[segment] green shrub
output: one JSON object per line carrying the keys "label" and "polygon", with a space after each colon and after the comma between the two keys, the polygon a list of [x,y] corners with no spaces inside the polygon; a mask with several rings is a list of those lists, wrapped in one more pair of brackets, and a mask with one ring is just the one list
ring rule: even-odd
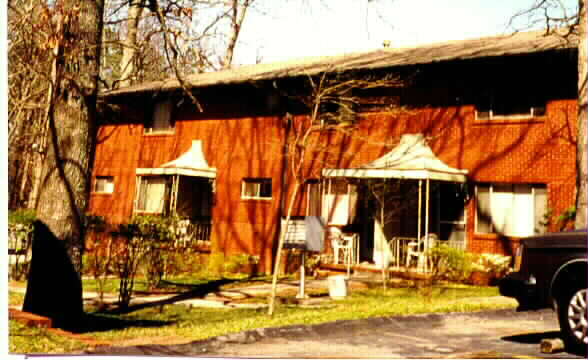
{"label": "green shrub", "polygon": [[224,264],[225,258],[223,253],[217,252],[213,252],[215,253],[211,253],[209,259],[207,268],[207,272],[213,275],[220,275],[223,273],[224,269]]}
{"label": "green shrub", "polygon": [[9,211],[8,220],[8,248],[10,256],[9,260],[9,278],[19,281],[23,279],[28,275],[30,260],[30,252],[32,244],[33,226],[33,222],[37,219],[34,210],[28,209],[17,209],[19,210]]}
{"label": "green shrub", "polygon": [[167,276],[174,276],[178,275],[199,273],[205,270],[206,262],[206,255],[187,249],[179,251],[175,248],[172,250],[167,252],[166,257],[166,267],[165,272]]}
{"label": "green shrub", "polygon": [[17,224],[26,225],[24,226],[31,225],[36,219],[36,212],[32,209],[16,209],[18,210],[9,211],[8,217],[8,221],[9,225],[13,225]]}
{"label": "green shrub", "polygon": [[453,248],[444,244],[438,244],[438,245],[428,250],[432,265],[432,276],[436,279],[442,279],[454,282],[464,282],[469,278],[472,271],[472,260],[474,259],[474,255],[463,250]]}

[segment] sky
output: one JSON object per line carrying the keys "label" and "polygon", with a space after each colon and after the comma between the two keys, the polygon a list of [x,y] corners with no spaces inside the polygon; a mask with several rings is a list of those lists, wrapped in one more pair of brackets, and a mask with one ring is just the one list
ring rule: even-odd
{"label": "sky", "polygon": [[[481,37],[502,34],[524,29],[528,21],[523,17],[513,26],[508,26],[510,18],[519,11],[529,8],[536,0],[329,0],[257,0],[256,8],[249,12],[242,29],[240,41],[235,53],[235,64],[250,64],[259,59],[263,62],[272,62],[298,57],[341,54],[350,52],[371,50],[382,46],[384,40],[391,41],[391,47],[405,47],[428,43]],[[571,10],[578,0],[562,0]]]}

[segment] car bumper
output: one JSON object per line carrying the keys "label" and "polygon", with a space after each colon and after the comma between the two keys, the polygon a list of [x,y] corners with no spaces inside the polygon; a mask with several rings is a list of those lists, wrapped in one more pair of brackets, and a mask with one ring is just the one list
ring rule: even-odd
{"label": "car bumper", "polygon": [[508,275],[500,280],[498,285],[500,294],[503,296],[515,298],[519,304],[518,310],[524,310],[537,309],[542,307],[538,298],[538,293],[536,284],[530,281],[529,277],[517,272]]}

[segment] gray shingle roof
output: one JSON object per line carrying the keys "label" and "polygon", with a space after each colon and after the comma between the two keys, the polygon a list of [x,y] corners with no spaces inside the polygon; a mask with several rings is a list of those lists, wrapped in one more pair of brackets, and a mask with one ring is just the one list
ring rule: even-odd
{"label": "gray shingle roof", "polygon": [[[558,49],[577,48],[578,38],[572,35],[566,38],[557,34],[545,35],[545,31],[532,31],[468,40],[452,41],[405,48],[384,48],[371,51],[332,56],[310,57],[279,62],[263,64],[238,66],[227,70],[189,75],[184,79],[187,86],[193,88],[258,81],[317,74],[325,72],[337,72],[351,70],[375,69],[400,66],[424,64],[447,61],[532,53]],[[105,97],[179,89],[180,85],[176,77],[167,80],[148,82],[106,92],[101,95]]]}

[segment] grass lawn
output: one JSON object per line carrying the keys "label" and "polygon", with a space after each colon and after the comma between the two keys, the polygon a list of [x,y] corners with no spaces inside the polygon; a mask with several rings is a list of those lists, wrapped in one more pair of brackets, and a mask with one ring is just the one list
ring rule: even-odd
{"label": "grass lawn", "polygon": [[50,333],[47,329],[28,327],[19,322],[13,320],[9,320],[9,353],[66,353],[70,354],[80,352],[89,347],[86,344],[66,337]]}
{"label": "grass lawn", "polygon": [[[273,317],[267,316],[267,309],[233,309],[193,308],[183,305],[169,305],[146,308],[125,314],[89,313],[87,323],[82,331],[84,335],[120,346],[151,343],[183,343],[215,336],[263,327],[272,327],[296,324],[315,324],[337,320],[437,312],[457,312],[487,310],[512,307],[507,304],[489,301],[480,301],[480,297],[490,297],[499,295],[496,287],[479,287],[460,285],[445,285],[427,289],[419,289],[411,287],[391,288],[385,290],[380,287],[362,290],[353,290],[345,300],[327,300],[321,308],[304,308],[293,305],[286,305],[287,301],[277,307]],[[66,352],[75,352],[89,347],[89,345],[51,334],[43,330],[26,328],[10,322],[10,351],[20,353],[43,352],[57,353]],[[260,298],[251,298],[246,301],[266,303],[268,299]],[[193,287],[198,285],[185,278],[186,283]],[[30,341],[39,337],[40,342]],[[16,301],[11,293],[11,302]],[[181,283],[178,278],[175,283]]]}

